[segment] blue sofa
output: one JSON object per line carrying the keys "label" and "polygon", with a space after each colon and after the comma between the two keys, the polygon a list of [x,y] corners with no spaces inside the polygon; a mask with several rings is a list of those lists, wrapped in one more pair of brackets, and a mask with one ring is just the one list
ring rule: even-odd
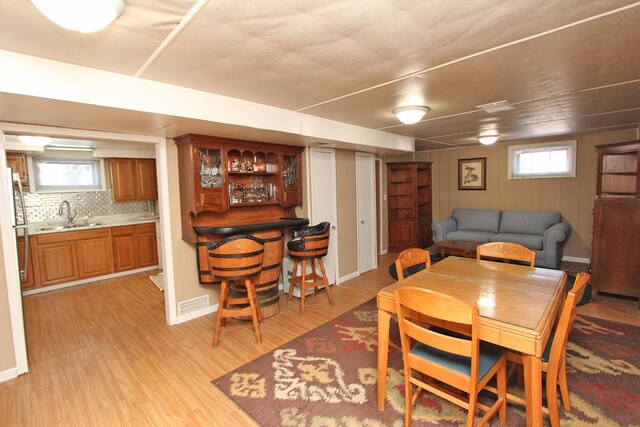
{"label": "blue sofa", "polygon": [[450,218],[433,222],[432,229],[435,234],[435,241],[454,240],[474,241],[484,243],[498,241],[517,243],[535,251],[536,255],[536,267],[557,268],[562,259],[563,253],[562,243],[568,238],[571,228],[567,223],[562,221],[561,214],[555,211],[505,210],[483,209],[466,209],[458,208],[453,210]]}

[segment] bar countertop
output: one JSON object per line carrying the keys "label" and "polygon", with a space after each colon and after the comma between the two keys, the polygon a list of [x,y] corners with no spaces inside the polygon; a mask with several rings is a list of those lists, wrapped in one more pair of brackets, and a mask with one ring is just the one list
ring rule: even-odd
{"label": "bar countertop", "polygon": [[279,220],[261,223],[255,223],[218,226],[194,226],[193,229],[198,236],[211,234],[218,235],[234,235],[266,230],[285,228],[307,226],[310,221],[306,218],[279,218]]}

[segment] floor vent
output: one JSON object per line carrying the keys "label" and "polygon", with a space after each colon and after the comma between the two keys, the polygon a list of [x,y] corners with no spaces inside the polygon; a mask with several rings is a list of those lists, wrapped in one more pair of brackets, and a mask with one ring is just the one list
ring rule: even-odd
{"label": "floor vent", "polygon": [[179,302],[178,307],[178,316],[188,315],[199,310],[206,309],[209,305],[209,295],[204,295],[199,297]]}

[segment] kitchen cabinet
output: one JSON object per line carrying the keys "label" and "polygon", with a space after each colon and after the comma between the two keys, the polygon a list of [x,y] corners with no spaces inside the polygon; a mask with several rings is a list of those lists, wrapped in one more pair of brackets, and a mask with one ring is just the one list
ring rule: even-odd
{"label": "kitchen cabinet", "polygon": [[157,188],[156,167],[154,159],[142,159],[112,158],[110,161],[110,166],[113,195],[113,200],[118,202],[148,200],[153,200],[157,199]]}
{"label": "kitchen cabinet", "polygon": [[157,244],[155,227],[154,223],[141,224],[126,226],[112,227],[111,231],[112,235],[112,247],[114,258],[114,271],[118,272],[151,266],[158,264]]}
{"label": "kitchen cabinet", "polygon": [[76,250],[78,261],[78,275],[80,279],[113,273],[112,269],[111,242],[108,233],[98,237],[80,240],[76,241]]}
{"label": "kitchen cabinet", "polygon": [[640,256],[640,177],[640,140],[624,143],[596,146],[598,154],[597,193],[594,205],[594,218],[592,264],[592,284],[595,296],[599,292],[603,292],[636,298],[640,298],[640,264],[638,260]]}
{"label": "kitchen cabinet", "polygon": [[[33,262],[31,252],[27,259],[27,275],[25,279],[21,278],[21,288],[24,290],[31,288],[35,286],[35,282],[33,274]],[[21,270],[24,262],[24,257],[25,237],[18,237],[17,242],[19,267]],[[30,243],[32,248],[33,242],[33,237],[31,237]]]}
{"label": "kitchen cabinet", "polygon": [[27,163],[27,158],[25,154],[19,153],[6,153],[7,166],[11,168],[14,173],[18,173],[22,186],[29,186],[29,179]]}
{"label": "kitchen cabinet", "polygon": [[97,229],[36,235],[32,241],[34,248],[34,271],[38,273],[34,276],[36,286],[47,286],[92,277],[108,274],[112,272],[112,261],[109,228],[104,228]]}
{"label": "kitchen cabinet", "polygon": [[388,218],[389,227],[389,251],[399,251],[412,247],[418,247],[425,248],[433,244],[431,227],[432,219],[431,162],[398,162],[400,163],[387,163]]}
{"label": "kitchen cabinet", "polygon": [[64,241],[62,242],[55,242],[39,244],[36,247],[36,252],[39,277],[39,282],[40,286],[52,285],[64,282],[72,281],[78,279],[78,274],[76,248],[74,241]]}

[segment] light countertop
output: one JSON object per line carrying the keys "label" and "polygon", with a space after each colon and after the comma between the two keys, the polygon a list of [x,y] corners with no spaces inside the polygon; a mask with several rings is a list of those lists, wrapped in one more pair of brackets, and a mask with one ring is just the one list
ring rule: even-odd
{"label": "light countertop", "polygon": [[98,216],[87,218],[78,218],[74,219],[72,227],[65,227],[66,221],[45,222],[29,224],[29,234],[34,235],[74,231],[108,227],[132,225],[159,221],[159,216],[148,213],[138,213],[134,214],[115,215],[105,216]]}

